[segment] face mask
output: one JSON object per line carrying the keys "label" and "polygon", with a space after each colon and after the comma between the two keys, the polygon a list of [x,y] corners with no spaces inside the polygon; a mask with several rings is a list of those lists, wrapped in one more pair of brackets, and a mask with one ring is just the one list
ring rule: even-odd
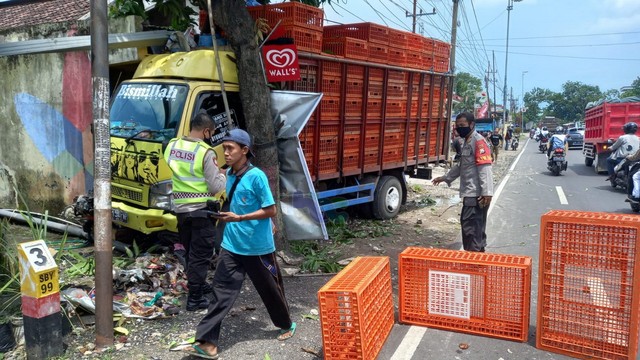
{"label": "face mask", "polygon": [[468,125],[467,127],[456,127],[457,132],[458,132],[461,137],[465,138],[471,133],[471,129]]}
{"label": "face mask", "polygon": [[204,137],[204,142],[212,146],[213,146],[212,138],[210,137]]}

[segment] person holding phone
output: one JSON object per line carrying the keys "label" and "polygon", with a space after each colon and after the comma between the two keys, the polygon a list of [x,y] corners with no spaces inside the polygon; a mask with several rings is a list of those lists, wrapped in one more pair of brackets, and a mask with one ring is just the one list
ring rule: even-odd
{"label": "person holding phone", "polygon": [[493,195],[493,182],[491,153],[486,139],[475,131],[475,120],[472,114],[464,112],[456,116],[456,130],[464,140],[460,161],[454,165],[446,175],[431,180],[435,186],[445,181],[449,186],[455,179],[460,178],[460,196],[463,201],[463,206],[460,219],[463,245],[464,250],[480,252],[484,252],[486,244],[486,224],[488,211]]}
{"label": "person holding phone", "polygon": [[184,247],[188,290],[186,311],[194,311],[200,309],[206,309],[209,305],[209,301],[204,294],[212,292],[211,286],[206,283],[206,279],[210,263],[214,256],[215,240],[215,221],[205,209],[209,200],[217,200],[217,194],[225,190],[226,180],[225,175],[221,172],[218,166],[216,153],[211,146],[211,140],[216,124],[207,113],[198,113],[191,122],[189,136],[171,139],[164,153],[164,157],[172,172],[173,200],[178,223],[178,230],[181,246]]}
{"label": "person holding phone", "polygon": [[223,147],[226,164],[231,167],[227,171],[227,200],[229,204],[229,211],[221,211],[218,218],[226,223],[219,257],[213,281],[213,299],[207,313],[197,326],[196,337],[197,343],[184,350],[191,355],[211,359],[218,359],[218,345],[222,321],[231,309],[241,290],[246,274],[250,278],[265,306],[274,325],[280,329],[277,336],[277,340],[286,340],[292,337],[296,330],[296,323],[292,321],[287,301],[284,292],[283,279],[276,259],[271,217],[276,215],[276,207],[266,174],[261,170],[250,163],[252,142],[248,133],[240,129],[232,129],[223,139]]}

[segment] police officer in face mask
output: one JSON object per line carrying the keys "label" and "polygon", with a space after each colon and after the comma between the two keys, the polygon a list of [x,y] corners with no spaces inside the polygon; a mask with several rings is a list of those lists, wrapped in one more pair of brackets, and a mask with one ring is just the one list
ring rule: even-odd
{"label": "police officer in face mask", "polygon": [[472,113],[461,113],[456,118],[456,130],[464,140],[460,161],[452,167],[448,173],[431,181],[435,186],[444,181],[450,186],[455,179],[460,178],[460,196],[463,200],[463,206],[460,219],[462,232],[463,248],[468,251],[484,252],[486,244],[486,225],[488,209],[492,199],[493,191],[492,161],[490,149],[486,139],[475,131],[475,122]]}
{"label": "police officer in face mask", "polygon": [[215,220],[203,211],[206,206],[207,200],[218,200],[217,195],[226,187],[226,176],[219,170],[216,153],[211,146],[211,140],[215,127],[215,123],[207,113],[199,113],[191,122],[190,135],[179,138],[175,138],[170,141],[164,153],[164,158],[172,171],[173,197],[178,223],[180,243],[184,248],[188,286],[188,297],[186,307],[188,311],[208,308],[209,300],[203,295],[212,291],[211,286],[206,283],[207,272],[214,254],[215,238]]}

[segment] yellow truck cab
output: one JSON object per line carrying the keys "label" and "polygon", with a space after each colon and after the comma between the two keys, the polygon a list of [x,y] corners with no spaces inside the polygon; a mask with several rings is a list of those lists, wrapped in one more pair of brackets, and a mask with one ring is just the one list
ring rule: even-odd
{"label": "yellow truck cab", "polygon": [[244,127],[244,120],[240,101],[236,66],[233,60],[233,53],[220,51],[219,55],[231,119],[227,118],[221,90],[220,79],[213,50],[194,51],[150,56],[144,59],[138,67],[132,79],[121,83],[113,94],[110,110],[110,121],[112,196],[113,220],[116,224],[147,234],[162,230],[177,231],[177,221],[171,210],[172,206],[171,195],[172,191],[171,172],[163,157],[164,146],[173,138],[188,135],[190,120],[200,112],[205,111],[216,121],[216,131],[212,140],[221,167],[225,161],[219,142],[229,127]]}

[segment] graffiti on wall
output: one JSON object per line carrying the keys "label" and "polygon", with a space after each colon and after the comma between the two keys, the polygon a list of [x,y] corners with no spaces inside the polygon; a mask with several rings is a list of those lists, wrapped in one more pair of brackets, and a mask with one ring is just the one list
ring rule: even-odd
{"label": "graffiti on wall", "polygon": [[84,193],[93,187],[93,145],[90,127],[92,117],[90,63],[86,53],[82,52],[65,53],[61,92],[62,98],[62,108],[59,110],[31,93],[25,91],[16,94],[13,99],[16,111],[26,132],[39,152],[52,166],[55,172],[63,178],[69,181],[67,185],[70,197],[80,193]]}

